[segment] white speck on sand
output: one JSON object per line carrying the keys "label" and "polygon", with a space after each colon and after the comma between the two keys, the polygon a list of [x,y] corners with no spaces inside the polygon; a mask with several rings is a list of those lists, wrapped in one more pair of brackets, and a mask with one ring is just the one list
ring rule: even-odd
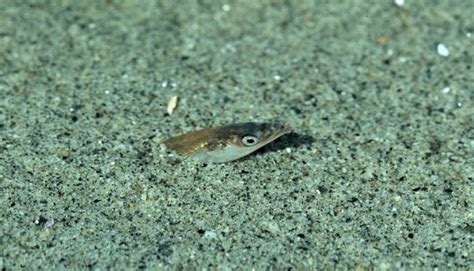
{"label": "white speck on sand", "polygon": [[444,94],[448,94],[450,91],[450,87],[446,87],[442,89],[442,91]]}
{"label": "white speck on sand", "polygon": [[173,115],[172,114],[177,105],[178,101],[178,96],[174,96],[169,100],[167,108],[167,112],[169,115]]}
{"label": "white speck on sand", "polygon": [[444,44],[441,43],[437,45],[437,51],[439,55],[445,57],[449,56],[450,53],[449,50]]}
{"label": "white speck on sand", "polygon": [[394,2],[397,6],[401,6],[400,7],[404,5],[405,1],[403,0],[394,0]]}

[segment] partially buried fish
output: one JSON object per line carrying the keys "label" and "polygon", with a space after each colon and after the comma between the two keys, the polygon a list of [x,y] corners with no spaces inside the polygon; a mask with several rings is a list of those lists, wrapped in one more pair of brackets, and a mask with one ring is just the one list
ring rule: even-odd
{"label": "partially buried fish", "polygon": [[182,156],[191,156],[203,162],[220,163],[231,161],[241,158],[251,153],[273,141],[283,135],[291,132],[291,129],[280,124],[258,123],[249,122],[204,129],[191,132],[168,139],[164,142],[166,146]]}

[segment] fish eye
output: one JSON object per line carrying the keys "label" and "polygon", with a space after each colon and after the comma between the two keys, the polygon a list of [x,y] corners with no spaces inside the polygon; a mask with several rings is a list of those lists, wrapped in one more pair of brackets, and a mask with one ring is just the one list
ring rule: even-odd
{"label": "fish eye", "polygon": [[258,143],[259,141],[257,137],[249,135],[247,135],[243,137],[241,141],[242,141],[242,143],[246,146],[252,146]]}

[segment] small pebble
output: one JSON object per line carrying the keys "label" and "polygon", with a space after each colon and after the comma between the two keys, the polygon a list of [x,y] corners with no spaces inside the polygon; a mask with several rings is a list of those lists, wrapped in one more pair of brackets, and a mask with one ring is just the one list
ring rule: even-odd
{"label": "small pebble", "polygon": [[39,217],[33,222],[37,225],[41,226],[45,228],[49,228],[53,226],[55,223],[55,222],[53,218],[49,218]]}
{"label": "small pebble", "polygon": [[449,52],[448,48],[443,44],[441,43],[437,45],[437,51],[439,55],[445,57],[449,56]]}
{"label": "small pebble", "polygon": [[168,103],[167,109],[167,113],[170,115],[172,115],[173,112],[177,105],[178,101],[178,96],[173,96]]}
{"label": "small pebble", "polygon": [[397,6],[401,6],[400,7],[404,5],[405,1],[403,0],[394,0],[394,2]]}

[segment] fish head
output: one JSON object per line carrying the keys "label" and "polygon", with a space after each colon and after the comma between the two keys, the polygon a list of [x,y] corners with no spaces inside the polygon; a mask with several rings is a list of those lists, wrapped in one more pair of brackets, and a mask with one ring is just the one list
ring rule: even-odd
{"label": "fish head", "polygon": [[247,123],[235,124],[221,127],[216,132],[216,141],[209,143],[208,149],[204,156],[208,158],[204,159],[213,162],[223,162],[232,161],[243,157],[257,150],[275,140],[283,135],[291,132],[291,129],[283,125],[276,123],[256,123],[251,122]]}

